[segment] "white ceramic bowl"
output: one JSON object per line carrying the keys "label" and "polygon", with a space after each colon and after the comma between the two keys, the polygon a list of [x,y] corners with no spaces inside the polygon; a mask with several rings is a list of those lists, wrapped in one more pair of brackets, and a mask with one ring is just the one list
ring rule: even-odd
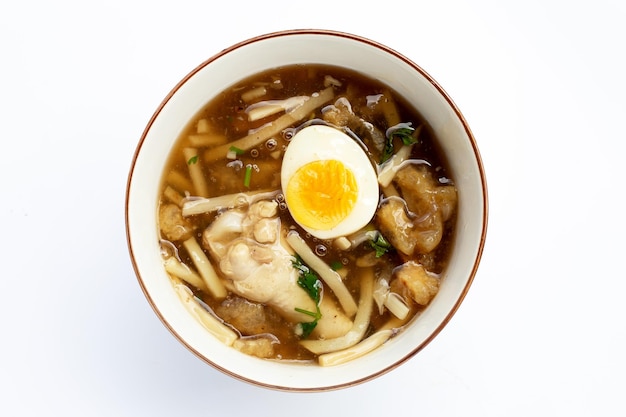
{"label": "white ceramic bowl", "polygon": [[[476,143],[464,117],[444,90],[421,68],[403,55],[377,42],[347,33],[318,30],[294,30],[267,34],[244,41],[220,52],[197,67],[173,89],[156,111],[147,126],[136,149],[128,179],[126,201],[126,227],[128,244],[133,265],[141,287],[153,309],[172,334],[202,360],[231,376],[263,387],[293,391],[315,391],[341,388],[364,382],[389,371],[411,358],[436,336],[451,318],[464,298],[477,271],[486,235],[487,219],[487,196],[485,176]],[[366,356],[345,364],[328,368],[268,361],[245,355],[215,339],[189,314],[174,291],[161,262],[157,224],[157,202],[162,171],[174,142],[191,118],[212,98],[227,87],[244,78],[267,69],[295,63],[316,63],[347,67],[380,80],[404,96],[422,115],[431,126],[447,159],[459,196],[457,231],[449,265],[445,271],[439,292],[425,311],[406,330]]]}

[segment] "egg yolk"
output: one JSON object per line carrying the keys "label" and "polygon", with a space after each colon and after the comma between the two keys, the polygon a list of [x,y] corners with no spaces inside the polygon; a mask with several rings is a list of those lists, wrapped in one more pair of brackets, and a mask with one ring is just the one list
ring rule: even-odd
{"label": "egg yolk", "polygon": [[358,195],[358,188],[354,174],[341,162],[337,160],[321,160],[308,163],[298,169],[289,181],[286,190],[286,199],[291,213],[295,220],[303,226],[319,230],[329,230],[341,223],[350,213],[356,204]]}

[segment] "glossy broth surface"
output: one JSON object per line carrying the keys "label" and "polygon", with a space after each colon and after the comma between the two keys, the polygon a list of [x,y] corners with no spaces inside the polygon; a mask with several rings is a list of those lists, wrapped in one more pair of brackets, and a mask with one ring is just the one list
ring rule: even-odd
{"label": "glossy broth surface", "polygon": [[[436,294],[441,274],[445,269],[456,218],[456,190],[437,147],[436,140],[416,110],[411,108],[398,94],[379,82],[344,68],[315,65],[293,65],[263,72],[227,88],[200,111],[177,140],[163,173],[160,201],[159,226],[164,261],[174,259],[186,270],[201,278],[200,282],[169,269],[173,284],[186,286],[194,296],[191,300],[236,334],[234,348],[261,358],[315,362],[324,354],[312,351],[306,341],[341,338],[329,324],[331,338],[317,335],[322,325],[307,335],[307,326],[314,318],[297,319],[276,301],[260,302],[241,295],[233,285],[235,278],[227,273],[224,259],[232,259],[233,250],[224,234],[208,232],[225,213],[245,222],[254,203],[265,201],[276,207],[276,214],[266,217],[280,226],[274,243],[265,238],[248,246],[269,254],[245,253],[262,265],[274,262],[271,249],[281,244],[297,264],[301,258],[286,241],[288,233],[298,233],[315,256],[336,273],[359,309],[365,304],[362,299],[365,282],[370,282],[374,300],[361,340],[382,330],[394,329],[391,338],[419,314]],[[389,184],[379,186],[379,210],[365,228],[337,239],[319,239],[307,232],[292,218],[282,190],[281,178],[282,158],[293,137],[304,127],[318,124],[337,128],[359,143],[378,175],[403,148],[408,155]],[[184,242],[195,240],[226,293],[216,296],[206,284],[196,254]],[[332,93],[332,98],[276,132],[264,135],[281,123],[278,119],[297,112],[297,108],[325,91]],[[243,195],[244,204],[227,204],[199,213],[189,214],[184,211],[194,202],[212,202],[221,197]],[[359,314],[347,314],[338,295],[320,278],[321,297],[336,311],[352,324]],[[392,298],[405,306],[406,316],[399,318],[383,302]],[[402,135],[389,135],[404,128],[417,143],[404,144]],[[249,147],[243,139],[253,137],[260,131],[262,138]],[[238,225],[231,239],[245,241]],[[300,283],[294,291],[307,291]],[[219,237],[207,244],[213,234]],[[318,277],[320,272],[309,268]]]}

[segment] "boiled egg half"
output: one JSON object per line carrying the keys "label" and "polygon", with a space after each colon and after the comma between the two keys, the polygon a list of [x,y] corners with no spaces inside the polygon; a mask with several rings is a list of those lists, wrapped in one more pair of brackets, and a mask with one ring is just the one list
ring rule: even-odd
{"label": "boiled egg half", "polygon": [[281,170],[281,184],[287,206],[294,220],[307,232],[320,239],[329,239],[348,235],[359,230],[369,223],[376,211],[379,197],[379,188],[375,169],[361,145],[342,131],[326,125],[311,125],[300,130],[292,138],[286,150]]}

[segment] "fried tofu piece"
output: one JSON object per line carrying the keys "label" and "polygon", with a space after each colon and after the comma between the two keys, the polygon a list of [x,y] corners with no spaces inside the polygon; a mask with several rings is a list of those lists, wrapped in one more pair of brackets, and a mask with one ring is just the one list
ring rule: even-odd
{"label": "fried tofu piece", "polygon": [[391,244],[397,250],[407,255],[412,255],[415,249],[416,240],[413,236],[415,229],[414,225],[407,213],[403,200],[397,198],[393,198],[382,204],[376,214],[376,221],[380,231]]}
{"label": "fried tofu piece", "polygon": [[274,347],[275,341],[266,337],[260,337],[256,338],[242,338],[238,339],[233,343],[233,347],[243,353],[261,358],[270,358],[274,356]]}
{"label": "fried tofu piece", "polygon": [[443,222],[449,220],[455,212],[457,203],[457,196],[456,187],[452,185],[440,185],[429,167],[425,165],[409,165],[397,172],[394,181],[400,189],[409,209],[420,217],[431,213],[438,212]]}
{"label": "fried tofu piece", "polygon": [[275,330],[271,324],[277,319],[268,317],[269,316],[275,314],[272,310],[268,310],[261,304],[251,302],[243,298],[237,297],[227,297],[215,310],[216,314],[229,324],[236,328],[244,335],[256,335],[266,333],[271,333]]}
{"label": "fried tofu piece", "polygon": [[373,145],[378,152],[382,152],[385,141],[384,133],[382,132],[371,123],[367,122],[353,112],[351,104],[346,98],[343,97],[338,99],[334,104],[326,107],[323,113],[323,119],[328,122],[336,126],[347,127],[355,133],[369,145]]}
{"label": "fried tofu piece", "polygon": [[452,185],[440,185],[428,167],[419,165],[409,165],[397,172],[394,181],[400,190],[401,198],[395,197],[389,198],[381,207],[377,213],[376,220],[379,228],[383,234],[397,250],[408,256],[414,256],[416,251],[422,254],[430,253],[439,245],[445,230],[445,222],[451,219],[456,210],[457,200],[456,188]]}
{"label": "fried tofu piece", "polygon": [[162,204],[159,208],[159,226],[165,238],[172,241],[180,241],[188,239],[192,234],[195,227],[183,217],[181,208],[175,204]]}
{"label": "fried tofu piece", "polygon": [[418,304],[424,306],[429,304],[432,299],[437,293],[439,289],[439,277],[435,274],[429,272],[421,265],[412,261],[408,261],[399,268],[394,271],[395,279],[406,288],[411,298]]}

